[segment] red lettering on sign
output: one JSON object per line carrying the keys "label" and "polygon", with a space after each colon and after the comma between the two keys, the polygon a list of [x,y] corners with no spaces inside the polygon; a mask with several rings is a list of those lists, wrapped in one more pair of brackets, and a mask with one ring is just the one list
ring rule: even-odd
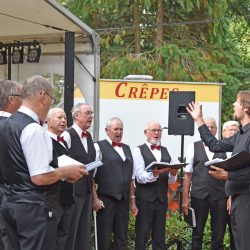
{"label": "red lettering on sign", "polygon": [[153,96],[159,93],[159,88],[152,88],[150,96],[150,99],[153,99],[155,97]]}
{"label": "red lettering on sign", "polygon": [[123,85],[127,86],[127,84],[125,81],[124,83],[122,82],[118,84],[115,91],[115,95],[118,97],[125,97],[125,94],[121,94],[120,91],[121,86]]}
{"label": "red lettering on sign", "polygon": [[139,89],[135,87],[131,87],[130,90],[128,98],[136,98],[134,99],[138,98],[136,96],[136,94],[138,90]]}
{"label": "red lettering on sign", "polygon": [[160,96],[160,99],[167,99],[168,98],[169,88],[162,88]]}

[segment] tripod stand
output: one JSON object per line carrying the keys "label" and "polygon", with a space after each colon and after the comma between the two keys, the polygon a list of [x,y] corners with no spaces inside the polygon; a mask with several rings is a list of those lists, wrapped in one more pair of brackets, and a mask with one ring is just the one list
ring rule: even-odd
{"label": "tripod stand", "polygon": [[[183,187],[183,166],[180,170],[179,180],[179,186],[176,192],[179,193],[179,220],[182,221],[182,205]],[[180,240],[175,240],[177,241],[170,242],[167,244],[166,245],[166,249],[168,249],[173,245],[177,245],[177,250],[182,250],[183,248],[183,242]],[[180,160],[179,158],[180,163],[183,163],[184,159],[184,135],[181,135],[181,153]]]}

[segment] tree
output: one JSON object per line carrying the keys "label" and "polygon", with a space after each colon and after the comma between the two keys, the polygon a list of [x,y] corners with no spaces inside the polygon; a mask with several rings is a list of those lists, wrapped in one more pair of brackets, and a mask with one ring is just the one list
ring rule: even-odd
{"label": "tree", "polygon": [[222,0],[218,1],[206,0],[130,0],[117,1],[113,0],[64,0],[64,5],[85,22],[101,34],[101,78],[122,78],[128,74],[149,74],[158,80],[202,81],[213,82],[225,82],[227,86],[223,87],[223,102],[222,115],[223,121],[230,119],[232,111],[231,107],[237,91],[241,86],[250,81],[250,54],[249,41],[250,33],[248,12],[250,8],[250,0]]}

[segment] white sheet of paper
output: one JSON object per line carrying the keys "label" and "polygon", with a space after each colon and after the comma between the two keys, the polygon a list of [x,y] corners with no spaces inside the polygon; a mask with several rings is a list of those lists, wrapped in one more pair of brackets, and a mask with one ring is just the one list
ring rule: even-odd
{"label": "white sheet of paper", "polygon": [[63,156],[58,157],[58,165],[59,167],[63,167],[69,165],[75,164],[76,165],[84,165],[86,166],[86,170],[89,171],[90,171],[103,165],[102,161],[95,161],[88,164],[83,164],[80,162],[66,155],[61,155]]}

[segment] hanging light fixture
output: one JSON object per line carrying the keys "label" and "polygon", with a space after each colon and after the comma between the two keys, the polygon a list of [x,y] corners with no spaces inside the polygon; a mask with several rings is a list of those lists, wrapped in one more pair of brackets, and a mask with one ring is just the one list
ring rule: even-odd
{"label": "hanging light fixture", "polygon": [[6,49],[7,48],[4,47],[0,48],[0,65],[8,64],[7,63],[7,56]]}
{"label": "hanging light fixture", "polygon": [[27,62],[34,63],[38,63],[40,59],[41,51],[41,46],[39,45],[30,45],[28,48],[27,58]]}
{"label": "hanging light fixture", "polygon": [[12,64],[19,64],[23,63],[23,46],[19,46],[17,43],[17,45],[13,47],[12,54]]}

